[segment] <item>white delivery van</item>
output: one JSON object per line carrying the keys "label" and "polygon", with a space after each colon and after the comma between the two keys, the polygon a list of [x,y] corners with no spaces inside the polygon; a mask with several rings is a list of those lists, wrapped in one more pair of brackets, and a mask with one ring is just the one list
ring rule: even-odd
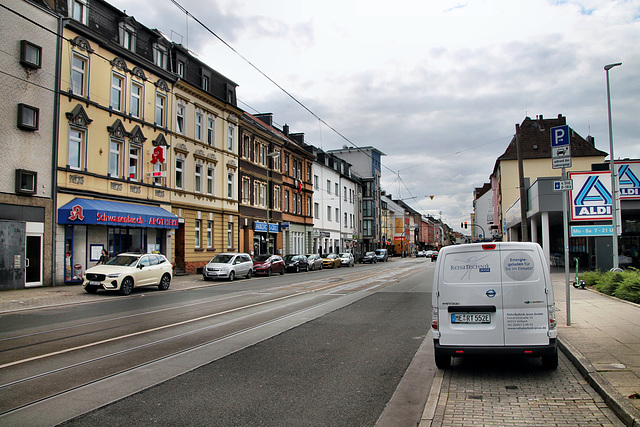
{"label": "white delivery van", "polygon": [[548,266],[541,247],[537,243],[521,242],[497,242],[449,246],[440,250],[435,272],[432,299],[432,327],[436,366],[442,369],[450,367],[451,357],[487,354],[518,354],[542,357],[542,365],[555,370],[558,363],[556,340],[557,334],[553,290]]}

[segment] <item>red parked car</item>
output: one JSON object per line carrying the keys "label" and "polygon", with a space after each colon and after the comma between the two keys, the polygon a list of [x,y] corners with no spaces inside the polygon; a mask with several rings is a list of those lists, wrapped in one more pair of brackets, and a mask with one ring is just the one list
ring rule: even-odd
{"label": "red parked car", "polygon": [[276,255],[256,255],[253,259],[254,270],[254,274],[264,274],[270,277],[272,273],[278,273],[282,275],[285,271],[285,262],[280,256]]}

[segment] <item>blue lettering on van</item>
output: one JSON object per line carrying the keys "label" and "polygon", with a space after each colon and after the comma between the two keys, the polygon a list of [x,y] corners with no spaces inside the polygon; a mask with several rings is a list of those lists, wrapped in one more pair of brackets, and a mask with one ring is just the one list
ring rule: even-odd
{"label": "blue lettering on van", "polygon": [[479,270],[480,273],[485,273],[490,272],[490,267],[480,267]]}

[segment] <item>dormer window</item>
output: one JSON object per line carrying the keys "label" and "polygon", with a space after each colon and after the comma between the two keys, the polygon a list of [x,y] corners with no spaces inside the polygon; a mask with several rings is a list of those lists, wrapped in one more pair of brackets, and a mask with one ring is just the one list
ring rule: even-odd
{"label": "dormer window", "polygon": [[167,47],[157,42],[154,46],[154,63],[159,67],[163,69],[167,69],[168,57],[168,51]]}
{"label": "dormer window", "polygon": [[204,68],[201,68],[200,72],[201,76],[201,87],[203,91],[208,92],[210,89],[211,73],[208,69]]}
{"label": "dormer window", "polygon": [[125,22],[120,22],[119,27],[119,33],[120,45],[126,49],[135,52],[136,50],[136,43],[137,33],[135,27]]}
{"label": "dormer window", "polygon": [[182,78],[184,78],[185,72],[185,65],[184,61],[178,60],[177,63],[177,74]]}
{"label": "dormer window", "polygon": [[205,76],[203,76],[202,79],[202,89],[205,91],[209,91],[209,77]]}
{"label": "dormer window", "polygon": [[85,25],[87,25],[88,21],[87,17],[88,13],[87,0],[69,0],[69,13],[70,17],[80,22]]}

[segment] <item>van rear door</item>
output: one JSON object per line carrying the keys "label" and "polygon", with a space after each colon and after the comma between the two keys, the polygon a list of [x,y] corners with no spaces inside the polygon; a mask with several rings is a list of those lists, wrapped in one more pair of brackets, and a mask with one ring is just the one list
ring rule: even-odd
{"label": "van rear door", "polygon": [[439,320],[440,346],[501,346],[505,344],[501,276],[502,269],[500,252],[495,243],[464,245],[446,248],[440,254],[438,277],[439,286],[436,295]]}
{"label": "van rear door", "polygon": [[547,281],[548,276],[544,271],[543,253],[538,245],[514,244],[509,245],[508,250],[503,246],[501,252],[504,272],[502,285],[505,329],[505,345],[509,346],[528,345],[549,345],[549,318],[548,307],[552,298],[550,285]]}

